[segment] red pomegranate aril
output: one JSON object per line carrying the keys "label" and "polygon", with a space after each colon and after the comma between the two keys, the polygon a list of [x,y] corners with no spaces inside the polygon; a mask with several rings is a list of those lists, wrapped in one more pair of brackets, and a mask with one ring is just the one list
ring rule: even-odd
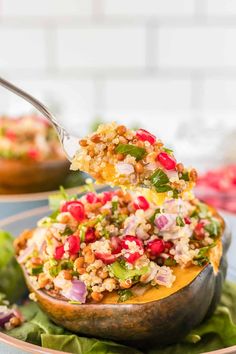
{"label": "red pomegranate aril", "polygon": [[95,229],[93,228],[88,228],[85,234],[85,242],[87,243],[91,243],[96,241]]}
{"label": "red pomegranate aril", "polygon": [[5,135],[9,140],[14,141],[16,140],[16,133],[13,131],[9,129],[8,129],[5,134]]}
{"label": "red pomegranate aril", "polygon": [[86,194],[86,199],[88,203],[92,204],[96,203],[100,201],[96,194],[92,192],[90,192]]}
{"label": "red pomegranate aril", "polygon": [[105,191],[103,194],[102,200],[103,204],[106,204],[109,200],[110,202],[114,194],[114,192],[110,191]]}
{"label": "red pomegranate aril", "polygon": [[38,150],[32,148],[28,150],[27,153],[28,157],[33,160],[37,160],[38,159],[40,155]]}
{"label": "red pomegranate aril", "polygon": [[186,216],[188,217],[184,217],[185,224],[189,225],[190,223],[191,225],[191,221],[190,217]]}
{"label": "red pomegranate aril", "polygon": [[113,236],[110,240],[111,240],[112,254],[117,254],[121,252],[122,248],[121,243],[121,239],[118,237]]}
{"label": "red pomegranate aril", "polygon": [[129,253],[125,254],[125,256],[124,257],[127,262],[132,264],[138,259],[142,256],[141,255],[139,252],[134,252],[136,253]]}
{"label": "red pomegranate aril", "polygon": [[68,242],[69,246],[69,253],[70,255],[74,255],[78,253],[80,249],[80,239],[79,237],[75,235],[72,235],[68,237],[66,241]]}
{"label": "red pomegranate aril", "polygon": [[104,253],[95,252],[95,257],[98,259],[102,260],[104,264],[108,264],[107,265],[111,264],[115,262],[117,258],[117,256],[112,254]]}
{"label": "red pomegranate aril", "polygon": [[170,241],[166,241],[165,244],[165,249],[169,250],[168,251],[173,247],[173,243]]}
{"label": "red pomegranate aril", "polygon": [[125,235],[121,241],[121,245],[123,249],[129,249],[129,244],[128,246],[127,241],[131,242],[135,242],[137,246],[139,246],[140,249],[143,249],[143,242],[141,240],[134,236],[130,235],[126,235],[126,237]]}
{"label": "red pomegranate aril", "polygon": [[143,129],[139,129],[138,131],[137,129],[136,136],[137,138],[142,141],[148,141],[152,146],[156,141],[156,137],[154,135]]}
{"label": "red pomegranate aril", "polygon": [[203,239],[205,235],[205,231],[204,228],[205,224],[203,222],[199,222],[195,227],[194,231],[195,237],[197,240],[201,240]]}
{"label": "red pomegranate aril", "polygon": [[176,167],[176,160],[171,156],[165,152],[162,152],[158,154],[157,159],[163,167],[167,170],[174,170]]}
{"label": "red pomegranate aril", "polygon": [[134,202],[133,205],[135,209],[136,210],[141,209],[145,211],[146,210],[149,208],[149,203],[146,199],[146,198],[142,196],[138,196]]}
{"label": "red pomegranate aril", "polygon": [[80,221],[84,220],[85,218],[85,214],[84,205],[79,201],[68,201],[62,205],[61,210],[63,212],[70,212],[70,213],[74,218],[75,220]]}
{"label": "red pomegranate aril", "polygon": [[151,255],[156,256],[160,255],[163,251],[164,253],[165,248],[165,244],[163,240],[158,239],[153,241],[152,241],[148,243],[147,248],[148,252],[152,253],[151,254]]}
{"label": "red pomegranate aril", "polygon": [[65,252],[64,250],[64,246],[62,245],[55,248],[54,258],[57,260],[63,259],[62,258]]}

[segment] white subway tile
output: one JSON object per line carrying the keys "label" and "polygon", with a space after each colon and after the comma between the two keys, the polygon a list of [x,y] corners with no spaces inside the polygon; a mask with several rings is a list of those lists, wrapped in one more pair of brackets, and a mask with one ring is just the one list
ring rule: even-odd
{"label": "white subway tile", "polygon": [[158,64],[162,67],[197,68],[210,68],[219,67],[236,66],[236,48],[235,44],[236,32],[236,28],[223,28],[194,26],[196,27],[170,28],[161,28],[159,34],[157,41],[159,60]]}
{"label": "white subway tile", "polygon": [[106,109],[111,110],[134,112],[140,112],[162,111],[171,112],[188,110],[190,108],[191,96],[191,86],[189,80],[178,80],[159,78],[161,79],[112,80],[108,81],[105,87],[105,95]]}
{"label": "white subway tile", "polygon": [[229,16],[236,15],[236,1],[234,0],[206,0],[207,13],[210,15],[225,16]]}
{"label": "white subway tile", "polygon": [[181,16],[186,15],[192,15],[194,11],[194,0],[145,0],[104,0],[105,15],[113,15],[144,16],[159,16],[168,15],[166,16],[179,15]]}
{"label": "white subway tile", "polygon": [[39,0],[41,1],[33,0],[1,0],[1,13],[3,16],[26,17],[34,16],[53,17],[59,16],[62,17],[71,16],[90,15],[92,10],[91,0]]}
{"label": "white subway tile", "polygon": [[[92,80],[49,79],[14,79],[13,75],[8,75],[9,80],[12,80],[15,84],[24,89],[43,102],[47,106],[48,106],[62,124],[73,134],[80,136],[86,132],[90,121],[94,118],[95,114],[94,109],[94,85]],[[9,113],[15,115],[20,114],[34,110],[31,105],[20,98],[6,91],[0,90],[0,101],[4,100],[4,105],[0,109],[0,113]]]}
{"label": "white subway tile", "polygon": [[72,29],[58,30],[57,43],[57,47],[58,63],[60,68],[106,68],[139,67],[143,67],[145,64],[145,30],[141,28],[126,28],[122,27],[116,28],[92,27],[94,28]]}
{"label": "white subway tile", "polygon": [[0,66],[1,70],[4,69],[40,69],[44,68],[46,64],[45,45],[44,31],[39,29],[23,29],[15,28],[7,29],[0,26],[0,41],[1,45]]}
{"label": "white subway tile", "polygon": [[205,81],[204,90],[204,110],[215,111],[215,112],[222,111],[236,111],[236,80],[226,79],[209,79]]}

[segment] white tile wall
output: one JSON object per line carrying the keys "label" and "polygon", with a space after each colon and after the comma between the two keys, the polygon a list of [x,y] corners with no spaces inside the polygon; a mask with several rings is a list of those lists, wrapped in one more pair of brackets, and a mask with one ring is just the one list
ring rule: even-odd
{"label": "white tile wall", "polygon": [[155,78],[156,79],[126,80],[119,80],[107,81],[105,88],[105,107],[109,110],[113,110],[130,112],[139,112],[143,115],[148,112],[163,111],[167,113],[171,112],[188,111],[191,107],[191,82],[188,80],[175,80],[171,79]]}
{"label": "white tile wall", "polygon": [[48,17],[67,16],[87,16],[91,14],[92,4],[92,0],[39,0],[41,1],[33,0],[1,0],[1,12],[3,16],[27,17],[36,16]]}
{"label": "white tile wall", "polygon": [[232,79],[209,79],[205,81],[204,92],[204,103],[203,101],[204,109],[207,110],[217,112],[236,111],[236,80]]}
{"label": "white tile wall", "polygon": [[[95,98],[94,95],[94,84],[92,80],[85,80],[63,79],[56,78],[52,79],[14,79],[14,74],[7,77],[8,79],[37,98],[47,105],[68,130],[75,134],[81,135],[86,132],[86,124],[96,113],[94,109]],[[0,97],[4,98],[0,105],[0,114],[6,112],[6,111],[13,115],[17,115],[20,112],[28,112],[32,110],[32,107],[25,101],[6,91],[2,88],[0,88]]]}
{"label": "white tile wall", "polygon": [[0,69],[5,71],[6,70],[12,71],[10,70],[33,69],[46,69],[46,61],[45,34],[43,29],[34,29],[26,30],[28,29],[10,28],[5,28],[2,26],[0,26]]}
{"label": "white tile wall", "polygon": [[235,0],[206,0],[206,2],[207,10],[210,15],[225,16],[231,16],[236,15],[236,4]]}
{"label": "white tile wall", "polygon": [[74,68],[114,68],[145,67],[145,30],[141,28],[119,27],[106,27],[94,26],[94,27],[75,29],[61,29],[57,31],[57,57],[59,68],[65,68],[69,69]]}
{"label": "white tile wall", "polygon": [[137,15],[142,16],[161,16],[163,15],[168,16],[191,15],[194,13],[195,5],[195,1],[193,0],[157,0],[110,0],[104,0],[105,15],[112,15],[118,16],[126,15],[133,16]]}
{"label": "white tile wall", "polygon": [[[167,134],[184,119],[191,122],[197,118],[215,117],[229,119],[236,116],[236,0],[71,0],[0,0],[0,73],[22,85],[54,107],[55,111],[61,108],[61,115],[64,119],[64,123],[75,129],[86,127],[88,119],[101,114],[106,119],[128,120],[130,123],[142,120],[140,125],[150,127],[157,124],[160,131]],[[17,112],[26,108],[6,92],[0,89],[0,112],[7,111]]]}
{"label": "white tile wall", "polygon": [[160,29],[157,41],[159,56],[158,63],[160,67],[189,68],[209,68],[209,69],[217,67],[236,67],[236,28],[222,28],[202,26],[185,26],[181,28],[164,28]]}

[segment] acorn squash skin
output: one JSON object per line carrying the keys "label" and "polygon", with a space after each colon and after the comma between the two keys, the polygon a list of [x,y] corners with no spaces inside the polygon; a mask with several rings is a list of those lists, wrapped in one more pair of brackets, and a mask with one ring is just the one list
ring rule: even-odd
{"label": "acorn squash skin", "polygon": [[40,306],[56,324],[60,325],[74,332],[90,336],[105,338],[128,343],[132,345],[141,346],[146,345],[150,346],[155,344],[164,345],[175,343],[185,336],[190,330],[202,322],[205,317],[211,315],[215,308],[220,298],[223,282],[225,278],[227,265],[226,260],[226,252],[230,244],[230,231],[225,229],[222,236],[223,254],[218,273],[214,274],[213,268],[209,263],[191,283],[169,296],[162,299],[141,304],[87,304],[79,305],[71,304],[63,300],[59,300],[54,298],[40,290],[35,290],[30,283],[26,272],[24,271],[27,283],[30,291],[34,292]]}

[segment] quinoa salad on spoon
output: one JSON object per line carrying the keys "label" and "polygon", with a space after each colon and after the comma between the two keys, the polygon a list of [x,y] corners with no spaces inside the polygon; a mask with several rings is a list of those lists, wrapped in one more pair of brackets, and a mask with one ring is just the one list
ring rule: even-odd
{"label": "quinoa salad on spoon", "polygon": [[172,151],[164,147],[163,143],[152,134],[143,129],[135,131],[113,123],[100,126],[96,132],[80,141],[80,147],[73,160],[72,169],[79,169],[88,173],[99,182],[109,184],[117,188],[97,194],[90,183],[90,191],[81,197],[69,197],[63,192],[60,202],[51,215],[40,220],[34,230],[27,230],[14,242],[18,261],[24,268],[34,288],[43,290],[53,297],[77,304],[105,302],[110,293],[118,294],[117,302],[126,302],[143,294],[152,288],[158,289],[162,287],[171,288],[178,277],[178,270],[193,267],[203,267],[211,262],[214,269],[218,268],[222,250],[220,237],[224,226],[223,221],[215,211],[195,198],[192,192],[197,176],[195,169],[188,169],[181,163],[177,163]]}

